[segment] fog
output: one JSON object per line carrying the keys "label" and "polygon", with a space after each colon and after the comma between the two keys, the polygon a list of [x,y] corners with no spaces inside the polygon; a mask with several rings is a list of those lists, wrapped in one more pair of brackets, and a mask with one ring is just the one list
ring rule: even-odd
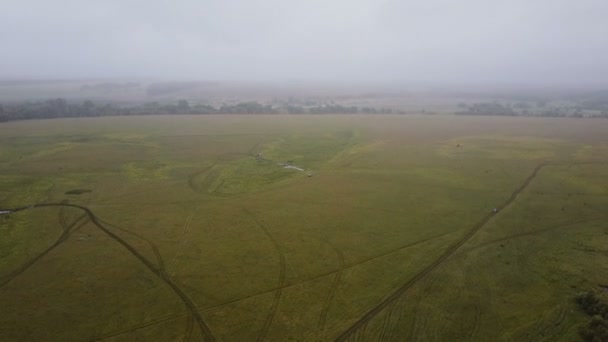
{"label": "fog", "polygon": [[608,0],[520,0],[498,1],[476,0],[237,0],[192,0],[170,1],[109,0],[97,1],[67,0],[0,0],[0,78],[135,78],[280,81],[388,82],[426,82],[473,83],[496,82],[522,84],[558,83],[563,84],[605,84],[608,73]]}

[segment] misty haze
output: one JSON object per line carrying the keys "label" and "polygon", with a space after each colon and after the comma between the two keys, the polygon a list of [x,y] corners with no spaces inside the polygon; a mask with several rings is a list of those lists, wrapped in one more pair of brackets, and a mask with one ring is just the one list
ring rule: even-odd
{"label": "misty haze", "polygon": [[608,2],[598,0],[481,1],[409,0],[298,1],[256,0],[147,1],[5,0],[0,3],[0,303],[0,341],[608,341],[608,78]]}

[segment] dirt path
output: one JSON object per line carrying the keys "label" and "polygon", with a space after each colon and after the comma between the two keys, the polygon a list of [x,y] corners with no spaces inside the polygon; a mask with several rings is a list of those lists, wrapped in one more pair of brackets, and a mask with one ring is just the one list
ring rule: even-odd
{"label": "dirt path", "polygon": [[[86,215],[82,215],[70,223],[67,223],[65,215],[61,211],[58,218],[62,229],[62,233],[59,237],[53,244],[37,255],[6,275],[0,278],[0,288],[6,285],[20,275],[53,250],[65,242],[73,232],[85,225],[88,221]],[[13,210],[12,212],[18,211],[23,209]]]}
{"label": "dirt path", "polygon": [[[183,228],[182,235],[178,243],[178,247],[172,258],[171,258],[168,265],[172,268],[177,265],[177,260],[181,253],[184,248],[187,241],[187,237],[191,229],[192,221],[195,213],[193,209],[186,219]],[[169,275],[171,276],[175,275],[175,270]]]}
{"label": "dirt path", "polygon": [[[316,330],[317,337],[317,341],[322,341],[324,338],[325,326],[328,312],[335,296],[339,284],[342,276],[343,270],[341,270],[336,274],[320,315],[319,320],[317,324],[317,332]],[[334,248],[339,261],[339,265],[340,269],[344,269],[345,267],[344,255],[338,248]]]}
{"label": "dirt path", "polygon": [[[359,329],[364,328],[367,323],[389,305],[399,298],[404,293],[415,284],[440,265],[452,255],[476,233],[488,223],[496,214],[490,212],[476,224],[460,239],[454,243],[432,263],[418,273],[381,302],[369,311],[354,324],[342,333],[336,340],[340,342],[349,340]],[[498,213],[513,203],[518,195],[529,186],[532,181],[537,175],[541,169],[548,165],[553,165],[558,164],[545,162],[536,166],[528,177],[524,181],[510,196],[506,201],[497,207]]]}
{"label": "dirt path", "polygon": [[152,250],[155,255],[158,264],[159,270],[166,274],[165,262],[156,244],[151,240],[141,235],[116,225],[103,220],[99,219],[99,223],[100,222],[110,227],[120,230],[137,238],[147,243]]}
{"label": "dirt path", "polygon": [[[233,298],[205,307],[198,307],[197,309],[203,312],[210,312],[219,307],[227,305],[250,298],[275,292],[276,296],[276,291],[300,285],[317,280],[324,277],[332,275],[336,276],[346,270],[362,264],[391,254],[410,247],[435,239],[448,234],[441,234],[396,248],[378,255],[352,263],[344,265],[338,269],[296,282],[290,283],[285,283],[281,286],[277,286],[269,289]],[[95,341],[123,334],[125,334],[138,329],[160,323],[170,319],[175,319],[184,316],[184,312],[179,314],[169,315],[166,319],[160,320],[154,320],[150,322],[135,326],[131,329],[122,330],[118,332],[98,338]]]}
{"label": "dirt path", "polygon": [[147,322],[131,326],[130,328],[118,331],[113,332],[105,335],[100,336],[88,341],[91,342],[97,342],[112,338],[138,330],[175,320],[185,317],[190,316],[188,312],[184,312],[183,314],[176,315],[174,314]]}
{"label": "dirt path", "polygon": [[19,209],[22,210],[31,208],[54,207],[68,207],[80,209],[85,212],[91,222],[111,238],[120,244],[149,269],[153,273],[170,287],[176,295],[178,295],[198,325],[205,341],[215,341],[215,338],[198,311],[195,304],[192,301],[171,278],[167,277],[165,273],[161,268],[156,266],[127,242],[106,228],[90,209],[80,205],[64,203],[43,203]]}
{"label": "dirt path", "polygon": [[257,341],[261,341],[265,340],[270,327],[277,310],[285,280],[286,259],[281,247],[263,223],[259,221],[253,213],[244,208],[243,211],[252,218],[272,243],[279,256],[279,268],[278,286],[271,306],[266,319],[259,336],[258,337]]}
{"label": "dirt path", "polygon": [[343,267],[334,270],[319,274],[318,275],[295,282],[289,283],[285,283],[284,285],[275,287],[257,292],[248,294],[223,301],[200,309],[204,311],[210,311],[218,307],[230,304],[257,296],[267,294],[278,290],[300,285],[320,279],[327,276],[334,275],[368,262],[374,260],[378,259],[397,252],[441,237],[451,233],[445,233],[434,236],[415,242],[407,244],[371,257],[360,260],[359,261],[347,264]]}

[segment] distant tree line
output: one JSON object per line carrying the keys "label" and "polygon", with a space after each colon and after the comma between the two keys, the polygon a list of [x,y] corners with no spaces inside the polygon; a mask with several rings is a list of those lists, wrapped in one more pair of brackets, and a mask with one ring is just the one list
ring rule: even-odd
{"label": "distant tree line", "polygon": [[504,116],[517,116],[517,112],[514,111],[511,107],[503,105],[499,103],[495,102],[491,102],[487,103],[476,103],[468,106],[464,105],[468,110],[466,111],[457,112],[456,114],[463,115],[481,115]]}
{"label": "distant tree line", "polygon": [[[565,107],[548,107],[544,101],[538,101],[534,110],[530,104],[523,102],[512,104],[504,104],[497,102],[488,102],[469,104],[469,105],[462,103],[457,106],[462,109],[454,114],[459,115],[500,116],[515,116],[538,117],[550,117],[559,118],[563,117],[580,118],[588,117],[591,118],[608,118],[608,106],[605,110],[603,107],[587,107],[581,106]],[[595,114],[587,115],[583,115],[584,110],[594,111]],[[602,109],[600,112],[598,109]]]}
{"label": "distant tree line", "polygon": [[123,106],[109,103],[99,105],[89,100],[79,103],[71,102],[61,98],[43,101],[0,104],[0,122],[19,120],[56,118],[67,117],[87,117],[110,116],[179,114],[315,114],[392,114],[393,110],[389,108],[377,108],[336,105],[338,104],[308,106],[304,105],[297,105],[273,106],[256,102],[243,102],[235,104],[227,104],[217,107],[206,104],[198,104],[192,105],[186,100],[180,100],[175,103],[165,103],[151,102],[138,105]]}
{"label": "distant tree line", "polygon": [[597,91],[576,96],[572,96],[571,101],[575,102],[578,107],[584,110],[592,110],[601,112],[608,113],[608,89],[603,91]]}

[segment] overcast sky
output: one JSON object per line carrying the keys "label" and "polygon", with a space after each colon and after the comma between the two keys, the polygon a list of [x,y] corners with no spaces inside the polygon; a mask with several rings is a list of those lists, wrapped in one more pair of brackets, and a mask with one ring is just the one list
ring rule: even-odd
{"label": "overcast sky", "polygon": [[608,83],[608,0],[144,0],[0,0],[0,77],[26,78],[139,77],[227,80],[310,80],[350,82],[377,81],[405,82],[412,81],[448,82],[569,83]]}

